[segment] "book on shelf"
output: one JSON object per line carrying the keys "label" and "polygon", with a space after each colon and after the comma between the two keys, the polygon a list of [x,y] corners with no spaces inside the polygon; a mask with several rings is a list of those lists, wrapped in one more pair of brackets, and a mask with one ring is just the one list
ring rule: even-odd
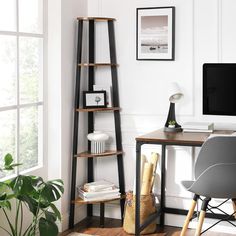
{"label": "book on shelf", "polygon": [[115,184],[105,180],[99,180],[101,181],[92,182],[84,184],[84,189],[88,192],[95,192],[111,190],[115,188]]}
{"label": "book on shelf", "polygon": [[[213,132],[214,128],[214,123],[210,122],[187,122],[183,124],[182,127],[185,130],[212,130]],[[189,132],[193,132],[195,131],[191,131]]]}
{"label": "book on shelf", "polygon": [[79,197],[85,201],[100,201],[112,199],[116,199],[120,197],[120,192],[119,188],[116,187],[115,184],[105,180],[99,180],[101,181],[92,182],[84,184],[85,185],[77,188]]}
{"label": "book on shelf", "polygon": [[119,188],[116,188],[111,190],[96,192],[90,192],[86,191],[83,187],[79,187],[81,188],[78,188],[78,193],[80,198],[81,198],[85,201],[107,200],[108,199],[119,198],[120,196]]}

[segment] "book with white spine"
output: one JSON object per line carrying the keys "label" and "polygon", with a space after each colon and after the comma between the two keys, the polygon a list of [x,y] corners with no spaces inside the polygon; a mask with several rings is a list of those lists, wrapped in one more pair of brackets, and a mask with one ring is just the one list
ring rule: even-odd
{"label": "book with white spine", "polygon": [[81,188],[78,188],[78,193],[79,197],[85,201],[97,201],[111,199],[115,198],[119,198],[120,196],[119,188],[114,188],[116,189],[111,190],[96,192],[87,192],[83,187],[79,187]]}
{"label": "book with white spine", "polygon": [[210,122],[187,122],[183,124],[182,127],[185,130],[189,129],[190,130],[214,130],[214,123]]}
{"label": "book with white spine", "polygon": [[84,184],[84,189],[88,192],[95,192],[102,191],[111,190],[115,188],[115,184],[105,180],[99,180],[101,181],[92,182]]}

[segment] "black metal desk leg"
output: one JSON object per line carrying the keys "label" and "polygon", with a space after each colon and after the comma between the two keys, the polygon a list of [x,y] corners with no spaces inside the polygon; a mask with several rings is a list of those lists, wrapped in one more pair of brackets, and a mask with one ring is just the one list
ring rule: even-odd
{"label": "black metal desk leg", "polygon": [[140,235],[140,170],[141,166],[140,161],[141,157],[141,143],[137,141],[136,144],[136,196],[135,203],[136,201],[135,208],[135,235],[138,236]]}
{"label": "black metal desk leg", "polygon": [[165,222],[165,217],[164,219],[165,215],[164,213],[165,207],[165,196],[166,174],[166,169],[165,165],[166,161],[166,145],[163,144],[162,146],[162,150],[161,165],[161,208],[160,225],[163,226],[164,226]]}
{"label": "black metal desk leg", "polygon": [[105,208],[105,204],[104,203],[100,203],[100,227],[103,228],[104,228],[105,221],[104,220],[105,214],[104,216]]}

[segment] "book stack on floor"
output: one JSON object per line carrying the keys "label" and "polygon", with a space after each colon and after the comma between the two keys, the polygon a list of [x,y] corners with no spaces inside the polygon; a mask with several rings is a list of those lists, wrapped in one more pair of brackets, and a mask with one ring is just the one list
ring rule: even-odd
{"label": "book stack on floor", "polygon": [[210,122],[185,122],[187,123],[183,124],[182,129],[183,127],[183,132],[197,132],[212,133],[214,130],[214,124]]}
{"label": "book stack on floor", "polygon": [[85,201],[104,201],[109,200],[116,199],[120,198],[120,192],[119,188],[116,187],[114,183],[109,182],[105,180],[100,180],[102,181],[93,182],[84,184],[84,186],[78,188],[78,191],[79,197]]}

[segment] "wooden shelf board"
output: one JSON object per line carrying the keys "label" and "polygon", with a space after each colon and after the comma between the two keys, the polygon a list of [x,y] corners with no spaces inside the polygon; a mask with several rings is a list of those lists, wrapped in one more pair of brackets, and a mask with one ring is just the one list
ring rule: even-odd
{"label": "wooden shelf board", "polygon": [[81,112],[100,112],[113,111],[120,110],[120,108],[118,107],[109,107],[105,108],[82,108],[76,109],[76,111]]}
{"label": "wooden shelf board", "polygon": [[85,152],[79,153],[76,155],[75,156],[75,157],[84,158],[88,158],[101,157],[105,157],[117,155],[123,154],[123,151],[112,150],[108,150],[103,153],[97,154],[95,154],[91,153],[87,151]]}
{"label": "wooden shelf board", "polygon": [[87,21],[90,20],[99,21],[103,21],[116,20],[115,18],[100,17],[77,17],[77,20],[83,20]]}
{"label": "wooden shelf board", "polygon": [[85,67],[96,67],[111,66],[118,66],[118,64],[106,63],[81,63],[79,64],[78,65],[78,66]]}
{"label": "wooden shelf board", "polygon": [[73,201],[71,201],[73,202],[71,203],[84,205],[89,204],[97,204],[109,202],[118,200],[123,199],[127,196],[123,195],[122,195],[119,197],[110,199],[98,201],[85,201],[79,197]]}

